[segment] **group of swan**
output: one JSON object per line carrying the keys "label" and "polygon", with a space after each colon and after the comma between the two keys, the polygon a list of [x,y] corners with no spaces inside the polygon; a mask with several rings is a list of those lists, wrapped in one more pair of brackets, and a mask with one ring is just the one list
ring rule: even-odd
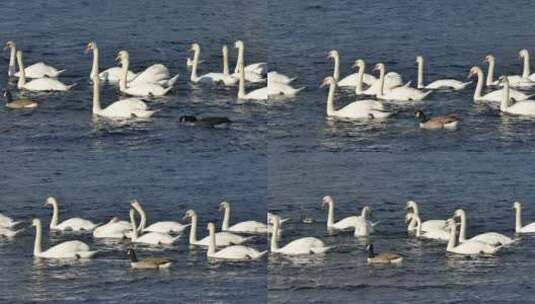
{"label": "group of swan", "polygon": [[370,213],[370,208],[366,206],[362,208],[361,215],[357,216],[350,216],[336,222],[335,223],[334,216],[335,201],[332,197],[327,195],[322,198],[321,206],[323,208],[328,207],[327,222],[327,230],[329,231],[354,230],[354,236],[361,237],[366,237],[374,232],[374,226],[378,223],[373,223],[367,218]]}

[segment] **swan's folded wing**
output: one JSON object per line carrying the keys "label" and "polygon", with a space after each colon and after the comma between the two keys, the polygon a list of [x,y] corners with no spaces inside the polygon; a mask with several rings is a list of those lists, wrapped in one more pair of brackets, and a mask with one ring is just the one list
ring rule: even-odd
{"label": "swan's folded wing", "polygon": [[132,84],[137,83],[155,83],[161,80],[170,78],[169,71],[164,65],[160,64],[154,64],[146,69],[142,72],[137,75],[130,83]]}

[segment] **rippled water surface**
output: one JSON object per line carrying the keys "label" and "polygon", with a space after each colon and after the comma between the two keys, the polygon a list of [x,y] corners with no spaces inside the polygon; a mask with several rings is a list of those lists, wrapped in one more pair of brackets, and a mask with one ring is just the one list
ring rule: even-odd
{"label": "rippled water surface", "polygon": [[[26,65],[42,60],[66,71],[60,80],[78,84],[70,93],[24,94],[42,102],[34,111],[10,111],[0,107],[0,210],[25,222],[26,231],[14,240],[0,242],[0,302],[206,303],[531,303],[535,240],[528,236],[491,258],[466,259],[446,255],[445,244],[409,239],[403,222],[405,201],[418,200],[423,219],[446,219],[457,207],[467,210],[469,236],[490,230],[513,236],[513,200],[523,201],[525,222],[535,220],[535,169],[535,120],[503,115],[487,105],[472,102],[473,85],[461,92],[437,91],[420,103],[386,104],[397,115],[385,121],[357,122],[324,119],[327,90],[318,88],[322,79],[332,73],[332,63],[326,57],[328,50],[337,49],[341,53],[342,75],[351,73],[350,64],[359,57],[367,61],[369,73],[376,62],[383,61],[388,69],[401,73],[406,81],[416,82],[416,54],[425,55],[427,81],[445,77],[465,80],[471,65],[479,65],[489,51],[497,57],[497,75],[521,73],[517,52],[523,47],[535,51],[533,8],[529,1],[498,3],[483,1],[267,1],[123,1],[25,1],[0,2],[2,40],[13,39],[24,52]],[[233,222],[248,219],[264,220],[266,208],[292,219],[283,228],[282,244],[303,236],[317,236],[335,248],[326,256],[292,259],[274,256],[251,264],[207,264],[204,250],[191,250],[184,235],[177,245],[161,250],[137,245],[138,256],[159,255],[171,257],[176,263],[168,272],[130,271],[125,252],[129,242],[97,242],[87,235],[50,233],[47,228],[51,210],[41,206],[49,194],[60,200],[62,218],[78,216],[102,223],[114,215],[126,220],[131,198],[139,199],[148,213],[149,221],[180,220],[189,207],[198,211],[201,235],[207,222],[220,222],[217,205],[224,198],[232,203]],[[171,95],[150,100],[149,107],[160,110],[151,120],[116,123],[91,118],[90,55],[82,53],[85,45],[95,39],[101,51],[101,68],[114,65],[116,50],[128,49],[133,71],[160,62],[181,76]],[[202,44],[203,73],[220,69],[220,47],[239,39],[246,41],[248,61],[268,61],[273,69],[298,78],[292,85],[307,88],[295,98],[272,100],[269,105],[236,102],[236,88],[212,88],[189,84],[185,62],[191,42]],[[37,216],[44,222],[44,248],[68,239],[81,239],[100,252],[94,260],[83,262],[34,261],[32,254],[34,235],[28,221]],[[337,219],[358,213],[367,204],[380,222],[371,239],[355,239],[351,233],[326,234],[326,211],[319,208],[322,195],[334,196]],[[413,114],[418,108],[433,116],[453,112],[463,119],[457,131],[420,131]],[[377,251],[394,250],[406,256],[400,267],[371,267],[366,264],[365,245],[373,240]],[[227,127],[211,129],[178,125],[177,118],[184,114],[229,116],[235,123]],[[0,60],[0,83],[17,92],[15,83],[7,79],[8,52]],[[357,99],[351,91],[340,89],[335,100],[337,108]],[[118,99],[115,86],[102,86],[104,104]],[[250,246],[266,250],[266,238],[257,236]],[[301,223],[304,216],[315,221],[310,224]],[[235,59],[235,50],[231,48],[231,65]]]}

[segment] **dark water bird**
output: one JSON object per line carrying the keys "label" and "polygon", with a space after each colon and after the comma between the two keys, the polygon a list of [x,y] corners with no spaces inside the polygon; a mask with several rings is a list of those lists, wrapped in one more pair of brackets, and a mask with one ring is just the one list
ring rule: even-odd
{"label": "dark water bird", "polygon": [[131,267],[135,269],[164,269],[169,268],[172,264],[172,260],[164,257],[149,257],[142,259],[138,259],[133,249],[128,249],[127,254],[129,255],[131,262]]}
{"label": "dark water bird", "polygon": [[374,248],[373,244],[369,244],[367,247],[368,255],[368,259],[367,257],[368,264],[394,264],[401,263],[403,259],[401,255],[397,253],[387,252],[380,253],[378,254],[374,252]]}
{"label": "dark water bird", "polygon": [[11,109],[25,109],[34,108],[38,106],[38,102],[33,100],[27,99],[23,99],[25,98],[13,100],[13,98],[11,94],[8,89],[3,89],[2,92],[2,96],[3,96],[5,100],[6,106],[7,107]]}
{"label": "dark water bird", "polygon": [[232,122],[229,118],[225,117],[207,117],[199,118],[195,116],[191,115],[184,115],[179,118],[179,122],[185,124],[193,125],[195,126],[210,127],[214,127],[218,125],[232,123]]}
{"label": "dark water bird", "polygon": [[428,118],[422,111],[417,111],[415,114],[416,118],[418,118],[420,122],[419,124],[421,128],[428,129],[440,129],[444,128],[449,129],[454,129],[457,127],[459,120],[454,114],[450,114]]}

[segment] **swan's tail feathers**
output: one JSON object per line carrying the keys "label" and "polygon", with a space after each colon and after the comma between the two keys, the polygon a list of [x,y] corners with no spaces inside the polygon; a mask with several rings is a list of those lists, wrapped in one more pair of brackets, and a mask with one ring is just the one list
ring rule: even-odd
{"label": "swan's tail feathers", "polygon": [[284,223],[290,220],[290,218],[284,218],[280,219],[280,224]]}
{"label": "swan's tail feathers", "polygon": [[65,86],[67,87],[67,90],[69,90],[74,87],[77,86],[77,83],[74,83],[70,85]]}
{"label": "swan's tail feathers", "polygon": [[412,84],[412,80],[410,81],[409,81],[404,85],[402,86],[404,87],[408,87]]}
{"label": "swan's tail feathers", "polygon": [[259,253],[255,255],[251,255],[250,258],[253,260],[259,259],[266,255],[268,252],[269,251],[265,250],[261,252],[259,252]]}
{"label": "swan's tail feathers", "polygon": [[378,221],[371,223],[371,226],[374,227],[378,225],[380,222],[381,224],[381,221]]}
{"label": "swan's tail feathers", "polygon": [[54,78],[57,77],[61,74],[67,70],[65,69],[61,70],[59,70],[54,74],[50,76]]}
{"label": "swan's tail feathers", "polygon": [[175,76],[168,80],[167,80],[165,85],[168,87],[172,87],[176,82],[179,77],[179,74],[176,74]]}
{"label": "swan's tail feathers", "polygon": [[296,89],[295,90],[293,93],[293,95],[296,95],[300,92],[306,88],[306,86],[301,87]]}
{"label": "swan's tail feathers", "polygon": [[96,251],[81,251],[76,253],[76,256],[81,259],[85,259],[93,257],[98,251],[94,250]]}
{"label": "swan's tail feathers", "polygon": [[158,110],[149,111],[145,110],[137,110],[132,113],[132,115],[138,118],[148,118],[152,116],[154,114],[160,111]]}
{"label": "swan's tail feathers", "polygon": [[465,88],[473,82],[474,81],[468,81],[470,82],[466,82],[462,83],[462,85],[457,89],[460,90],[461,90]]}

